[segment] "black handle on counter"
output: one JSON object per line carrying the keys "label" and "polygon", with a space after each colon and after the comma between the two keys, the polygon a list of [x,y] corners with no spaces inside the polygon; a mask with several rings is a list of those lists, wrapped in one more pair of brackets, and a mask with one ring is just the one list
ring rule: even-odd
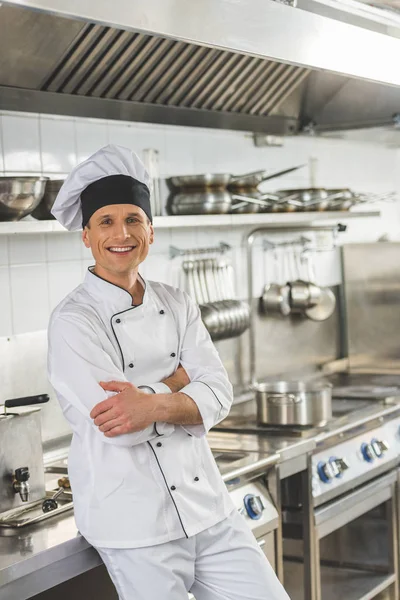
{"label": "black handle on counter", "polygon": [[5,401],[4,405],[6,408],[10,408],[26,406],[45,403],[49,401],[49,397],[46,393],[34,396],[11,399]]}

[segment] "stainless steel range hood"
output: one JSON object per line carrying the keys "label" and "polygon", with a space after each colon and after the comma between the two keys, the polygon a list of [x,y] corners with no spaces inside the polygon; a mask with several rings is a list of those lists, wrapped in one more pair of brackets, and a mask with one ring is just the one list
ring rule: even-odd
{"label": "stainless steel range hood", "polygon": [[223,128],[291,135],[311,125],[317,131],[393,124],[400,109],[400,71],[397,58],[400,54],[400,39],[385,33],[379,33],[268,0],[204,0],[197,2],[182,0],[120,0],[113,3],[108,0],[22,0],[3,3],[0,7],[0,109]]}

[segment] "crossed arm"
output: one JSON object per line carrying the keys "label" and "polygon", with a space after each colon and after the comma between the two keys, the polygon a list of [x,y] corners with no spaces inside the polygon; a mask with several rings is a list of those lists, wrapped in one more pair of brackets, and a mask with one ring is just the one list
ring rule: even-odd
{"label": "crossed arm", "polygon": [[177,425],[198,425],[203,422],[200,412],[195,402],[187,395],[178,391],[191,382],[183,366],[179,366],[175,373],[163,381],[171,390],[171,394],[158,394],[150,395],[143,392],[130,383],[120,381],[100,382],[101,387],[108,392],[117,392],[117,394],[99,403],[92,409],[90,416],[94,421],[94,423],[105,436],[111,438],[119,435],[143,430],[154,422],[162,422]]}
{"label": "crossed arm", "polygon": [[202,322],[199,309],[190,299],[186,297],[187,322],[180,349],[180,362],[182,367],[164,381],[172,393],[148,394],[132,385],[104,349],[101,342],[107,343],[106,335],[101,341],[99,332],[84,315],[74,314],[57,315],[51,320],[49,330],[49,352],[48,369],[49,379],[56,392],[65,415],[69,419],[74,431],[83,431],[88,421],[104,442],[121,446],[133,446],[163,435],[172,435],[176,426],[181,426],[190,434],[199,437],[204,435],[217,423],[227,416],[232,402],[232,387],[216,350]]}

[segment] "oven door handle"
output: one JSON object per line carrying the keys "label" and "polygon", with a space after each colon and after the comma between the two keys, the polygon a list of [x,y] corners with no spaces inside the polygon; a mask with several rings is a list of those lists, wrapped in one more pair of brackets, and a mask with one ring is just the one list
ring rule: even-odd
{"label": "oven door handle", "polygon": [[362,486],[354,491],[343,496],[338,500],[330,502],[315,509],[314,514],[315,524],[318,540],[352,521],[376,507],[392,499],[395,493],[395,486],[397,478],[396,471],[393,470],[388,473],[369,483]]}

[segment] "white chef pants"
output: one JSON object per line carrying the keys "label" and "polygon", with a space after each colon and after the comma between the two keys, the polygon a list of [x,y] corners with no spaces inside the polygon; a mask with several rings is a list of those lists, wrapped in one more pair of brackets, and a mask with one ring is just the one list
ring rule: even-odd
{"label": "white chef pants", "polygon": [[280,583],[244,519],[238,512],[234,511],[229,517],[216,525],[190,538],[184,538],[163,544],[143,548],[131,549],[97,548],[102,559],[117,590],[120,600],[188,600],[188,591],[191,591],[197,600],[290,600]]}

